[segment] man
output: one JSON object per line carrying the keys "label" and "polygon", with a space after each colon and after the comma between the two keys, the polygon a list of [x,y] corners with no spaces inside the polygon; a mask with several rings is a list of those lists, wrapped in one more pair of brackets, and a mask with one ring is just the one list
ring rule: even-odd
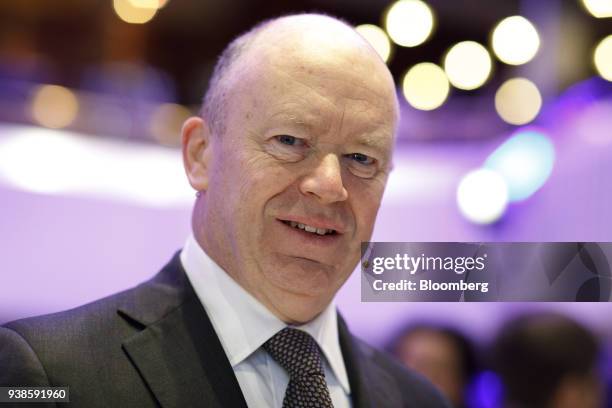
{"label": "man", "polygon": [[500,376],[504,387],[502,407],[515,408],[599,408],[605,406],[605,399],[602,375],[599,371],[600,348],[596,337],[587,329],[568,317],[556,313],[541,312],[528,315],[519,316],[504,325],[494,341],[492,349],[494,367]]}
{"label": "man", "polygon": [[152,280],[120,294],[64,313],[10,323],[0,333],[0,385],[69,385],[73,406],[252,407],[366,407],[442,407],[445,403],[428,383],[353,337],[334,307],[333,297],[359,261],[360,242],[369,240],[390,168],[393,139],[399,115],[393,80],[383,61],[353,29],[333,18],[317,15],[295,15],[263,23],[237,39],[222,53],[204,100],[202,116],[188,119],[182,129],[184,166],[190,183],[198,192],[192,218],[193,234],[182,251]]}
{"label": "man", "polygon": [[468,407],[467,391],[473,377],[477,370],[477,360],[474,347],[469,339],[455,328],[427,323],[421,323],[405,327],[392,340],[386,348],[405,365],[422,374],[436,386],[455,408]]}

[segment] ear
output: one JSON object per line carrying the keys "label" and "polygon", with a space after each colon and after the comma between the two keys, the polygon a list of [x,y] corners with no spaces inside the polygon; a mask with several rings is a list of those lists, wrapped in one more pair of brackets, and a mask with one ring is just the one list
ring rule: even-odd
{"label": "ear", "polygon": [[210,130],[206,122],[201,117],[190,117],[184,123],[181,130],[182,142],[182,151],[184,168],[190,184],[197,191],[206,191],[209,184],[209,171],[212,154],[210,145],[211,139]]}

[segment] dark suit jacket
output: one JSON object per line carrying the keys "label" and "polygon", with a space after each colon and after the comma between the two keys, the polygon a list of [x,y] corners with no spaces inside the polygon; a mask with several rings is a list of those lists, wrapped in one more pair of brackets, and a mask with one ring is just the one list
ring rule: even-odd
{"label": "dark suit jacket", "polygon": [[[12,322],[0,328],[0,386],[69,386],[71,407],[165,407],[247,407],[232,369],[205,311],[188,280],[177,255],[152,279],[134,288],[84,306],[64,312]],[[340,344],[347,368],[354,407],[444,407],[445,403],[429,383],[351,335],[341,317],[339,321]]]}

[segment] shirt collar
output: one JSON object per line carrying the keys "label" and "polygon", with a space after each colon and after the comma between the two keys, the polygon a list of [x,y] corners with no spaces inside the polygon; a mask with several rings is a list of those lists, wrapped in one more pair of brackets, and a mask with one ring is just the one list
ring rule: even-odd
{"label": "shirt collar", "polygon": [[[287,326],[249,293],[232,279],[222,268],[211,259],[195,240],[194,236],[190,234],[180,255],[181,262],[198,298],[206,310],[232,367],[238,365],[264,344],[268,339]],[[351,392],[346,369],[339,344],[337,318],[335,303],[332,301],[322,313],[308,323],[294,327],[310,334],[317,342],[335,375],[347,394]]]}

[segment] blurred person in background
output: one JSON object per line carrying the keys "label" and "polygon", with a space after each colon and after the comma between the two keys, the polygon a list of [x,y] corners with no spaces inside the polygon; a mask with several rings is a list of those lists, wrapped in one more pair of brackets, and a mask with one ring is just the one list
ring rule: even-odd
{"label": "blurred person in background", "polygon": [[519,317],[507,323],[500,331],[492,346],[492,362],[503,383],[503,408],[600,408],[604,406],[603,382],[598,367],[600,352],[598,340],[589,330],[568,317],[554,313],[538,313]]}
{"label": "blurred person in background", "polygon": [[473,344],[466,336],[454,328],[424,324],[411,325],[401,331],[399,335],[395,336],[386,348],[406,366],[422,374],[434,384],[449,400],[453,407],[462,408],[466,407],[466,390],[477,369],[477,361]]}

